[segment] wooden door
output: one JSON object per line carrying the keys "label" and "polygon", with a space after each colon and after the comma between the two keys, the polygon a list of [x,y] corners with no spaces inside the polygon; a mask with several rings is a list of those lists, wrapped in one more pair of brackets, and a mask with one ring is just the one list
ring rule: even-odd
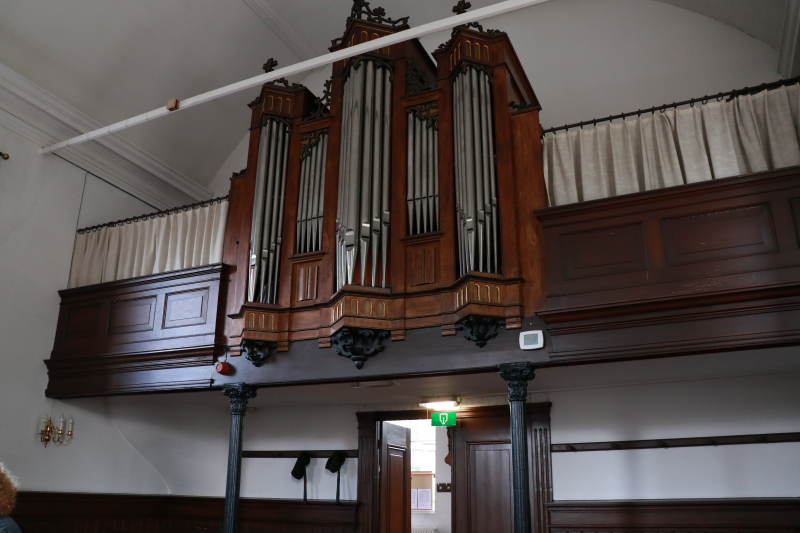
{"label": "wooden door", "polygon": [[[513,503],[509,408],[505,406],[493,406],[459,410],[457,427],[449,428],[451,449],[452,485],[452,523],[454,533],[513,533]],[[544,517],[544,504],[552,500],[552,484],[550,471],[549,404],[529,404],[527,408],[528,452],[531,497],[532,533],[544,533],[547,529]]]}
{"label": "wooden door", "polygon": [[379,463],[380,509],[380,533],[411,533],[411,504],[410,500],[411,486],[411,460],[410,429],[387,422],[381,422]]}
{"label": "wooden door", "polygon": [[510,442],[489,444],[483,443],[467,443],[467,454],[469,458],[469,486],[467,496],[470,515],[470,531],[490,533],[496,532],[511,533],[513,529],[513,497],[512,493],[511,448]]}

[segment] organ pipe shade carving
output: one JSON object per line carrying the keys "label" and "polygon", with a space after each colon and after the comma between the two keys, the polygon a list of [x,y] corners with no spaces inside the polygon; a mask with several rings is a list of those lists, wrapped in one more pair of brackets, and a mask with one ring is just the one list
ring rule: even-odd
{"label": "organ pipe shade carving", "polygon": [[436,117],[436,103],[408,109],[408,145],[407,198],[409,229],[409,235],[438,231],[439,205],[438,164],[438,121]]}
{"label": "organ pipe shade carving", "polygon": [[342,138],[340,158],[336,228],[336,252],[337,290],[348,284],[353,284],[357,265],[361,268],[356,283],[386,287],[386,267],[389,231],[389,181],[392,77],[388,66],[382,61],[369,58],[360,58],[349,65],[345,72],[343,101]]}
{"label": "organ pipe shade carving", "polygon": [[299,254],[317,251],[321,249],[326,160],[328,136],[327,131],[322,130],[304,134],[301,141],[302,153],[302,158],[297,223],[297,237],[296,250]]}
{"label": "organ pipe shade carving", "polygon": [[499,274],[501,269],[497,226],[498,218],[497,191],[491,98],[491,77],[485,70],[466,64],[453,80],[454,130],[456,190],[456,204],[459,271],[460,275],[473,271]]}
{"label": "organ pipe shade carving", "polygon": [[255,194],[252,227],[251,231],[248,300],[263,303],[277,303],[278,285],[285,189],[285,181],[289,134],[289,127],[284,121],[270,118],[264,122],[261,131],[256,177]]}

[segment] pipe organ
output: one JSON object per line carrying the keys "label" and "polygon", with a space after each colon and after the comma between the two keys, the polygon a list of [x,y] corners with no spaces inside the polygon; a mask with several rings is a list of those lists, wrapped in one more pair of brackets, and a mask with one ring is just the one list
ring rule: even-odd
{"label": "pipe organ", "polygon": [[265,116],[261,130],[261,136],[255,176],[255,192],[250,243],[250,257],[248,291],[248,301],[264,303],[275,303],[277,294],[277,286],[279,275],[279,261],[281,250],[285,187],[289,129],[288,125],[282,120]]}
{"label": "pipe organ", "polygon": [[407,144],[408,176],[407,186],[408,228],[409,235],[422,234],[439,230],[438,138],[438,111],[435,103],[429,103],[421,106],[408,108]]}
{"label": "pipe organ", "polygon": [[[246,355],[257,366],[276,352],[291,352],[291,342],[315,340],[321,349],[332,348],[361,367],[388,342],[402,342],[408,330],[437,327],[445,337],[461,333],[482,347],[500,328],[517,329],[542,300],[540,233],[532,211],[546,205],[541,159],[539,104],[506,34],[471,23],[454,29],[450,39],[430,55],[415,39],[335,63],[323,97],[316,97],[305,87],[282,80],[265,84],[252,104],[251,134],[247,169],[232,179],[230,211],[224,261],[229,264],[224,330],[219,341],[230,356]],[[331,51],[365,42],[408,28],[408,18],[392,19],[363,0],[355,0],[343,36],[333,41]]]}
{"label": "pipe organ", "polygon": [[492,124],[491,89],[491,73],[484,68],[471,64],[463,64],[461,71],[456,74],[453,80],[453,94],[456,166],[456,202],[460,276],[472,271],[500,274],[498,250],[497,215],[497,202],[494,147]]}
{"label": "pipe organ", "polygon": [[328,134],[323,129],[313,132],[304,134],[301,140],[302,153],[301,162],[300,192],[297,219],[297,238],[296,253],[300,254],[319,251],[321,247],[322,231],[322,222],[324,210],[325,166],[327,152]]}
{"label": "pipe organ", "polygon": [[338,189],[336,255],[337,289],[353,284],[356,269],[361,275],[356,277],[356,284],[386,287],[386,264],[388,248],[389,218],[389,190],[391,131],[391,107],[392,79],[391,68],[384,60],[366,57],[352,59],[345,68],[340,156],[339,161],[339,185]]}

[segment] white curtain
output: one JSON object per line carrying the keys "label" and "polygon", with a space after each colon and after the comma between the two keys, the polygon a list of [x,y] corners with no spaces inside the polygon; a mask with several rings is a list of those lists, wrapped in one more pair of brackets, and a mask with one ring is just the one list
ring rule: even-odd
{"label": "white curtain", "polygon": [[800,164],[800,89],[797,84],[751,95],[740,96],[728,102],[712,102],[623,121],[556,133],[543,139],[545,173],[550,204],[554,206],[695,182],[781,168]]}
{"label": "white curtain", "polygon": [[229,201],[223,200],[206,206],[127,224],[103,227],[98,230],[79,233],[76,238],[69,284],[70,288],[200,266],[221,262],[224,235]]}

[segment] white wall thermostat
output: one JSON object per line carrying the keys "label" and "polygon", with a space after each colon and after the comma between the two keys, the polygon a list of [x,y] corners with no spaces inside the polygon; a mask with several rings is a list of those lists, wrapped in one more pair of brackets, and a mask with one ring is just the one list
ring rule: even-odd
{"label": "white wall thermostat", "polygon": [[519,345],[521,350],[530,350],[543,348],[544,342],[544,336],[542,330],[533,330],[531,331],[525,331],[520,333],[519,338]]}

